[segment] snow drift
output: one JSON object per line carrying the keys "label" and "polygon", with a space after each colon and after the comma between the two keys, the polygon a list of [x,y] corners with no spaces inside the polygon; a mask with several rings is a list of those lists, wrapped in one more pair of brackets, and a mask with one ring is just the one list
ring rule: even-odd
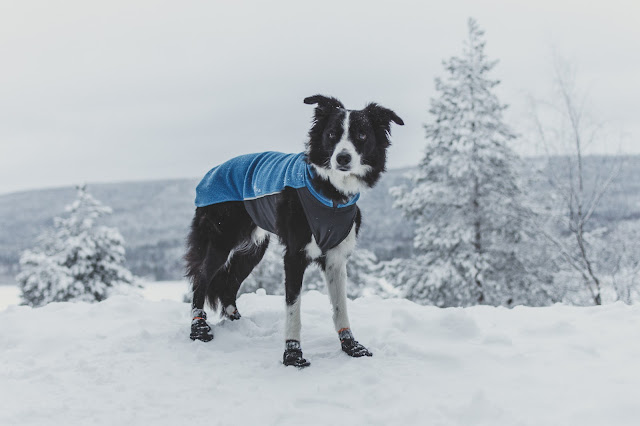
{"label": "snow drift", "polygon": [[355,337],[373,351],[373,358],[353,359],[342,353],[331,322],[328,299],[318,292],[310,292],[302,298],[304,354],[313,364],[305,371],[282,366],[284,302],[282,297],[248,293],[237,300],[243,319],[235,322],[222,321],[214,327],[215,339],[209,343],[189,341],[189,306],[173,301],[150,301],[138,296],[116,296],[98,304],[56,303],[37,309],[12,305],[0,314],[0,425],[222,424],[229,425],[349,424],[378,425],[570,425],[637,424],[640,413],[639,398],[640,380],[640,307],[617,304],[594,308],[565,307],[503,309],[487,307],[441,309],[420,306],[407,301],[361,298],[349,303]]}

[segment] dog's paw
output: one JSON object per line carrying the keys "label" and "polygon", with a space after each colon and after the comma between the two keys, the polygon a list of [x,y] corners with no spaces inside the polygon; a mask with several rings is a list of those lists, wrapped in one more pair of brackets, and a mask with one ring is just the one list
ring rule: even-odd
{"label": "dog's paw", "polygon": [[211,341],[214,338],[211,327],[209,325],[206,321],[206,314],[203,310],[199,310],[195,314],[191,324],[191,328],[190,339],[196,341],[194,340],[199,340],[205,342]]}
{"label": "dog's paw", "polygon": [[371,357],[373,354],[365,347],[357,341],[354,338],[350,330],[348,329],[340,330],[339,335],[341,343],[342,350],[350,356],[353,357],[361,357],[366,356]]}
{"label": "dog's paw", "polygon": [[303,358],[302,353],[299,342],[294,340],[288,340],[286,343],[286,348],[283,355],[283,364],[286,366],[294,366],[298,368],[302,368],[310,366],[310,362]]}
{"label": "dog's paw", "polygon": [[366,356],[371,357],[373,354],[365,347],[354,339],[347,339],[342,341],[341,342],[342,350],[350,356],[353,357],[361,357]]}
{"label": "dog's paw", "polygon": [[214,337],[210,327],[205,320],[199,319],[201,320],[196,320],[192,323],[191,327],[190,340],[199,340],[205,342],[211,341]]}
{"label": "dog's paw", "polygon": [[238,309],[233,306],[227,306],[223,311],[223,317],[228,319],[232,321],[237,320],[241,318],[241,314],[239,313]]}
{"label": "dog's paw", "polygon": [[284,351],[283,360],[283,364],[286,366],[294,366],[300,368],[302,368],[310,366],[310,362],[303,358],[301,350],[292,350],[288,349]]}

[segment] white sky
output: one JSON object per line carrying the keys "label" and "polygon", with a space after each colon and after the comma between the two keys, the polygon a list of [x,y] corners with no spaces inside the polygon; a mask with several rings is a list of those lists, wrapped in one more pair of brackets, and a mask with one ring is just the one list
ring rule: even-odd
{"label": "white sky", "polygon": [[[424,143],[423,130],[430,98],[434,93],[433,77],[443,74],[441,59],[460,53],[468,16],[475,16],[486,33],[488,55],[501,61],[493,75],[503,81],[499,92],[503,101],[512,105],[507,117],[514,128],[526,136],[525,115],[528,95],[544,98],[551,86],[554,50],[577,66],[580,82],[587,90],[597,118],[622,137],[608,142],[598,151],[640,153],[640,3],[636,0],[579,1],[561,0],[512,1],[507,0],[395,1],[249,2],[235,1],[1,1],[0,6],[0,193],[33,188],[91,182],[201,176],[212,166],[237,154],[268,150],[301,152],[313,108],[302,103],[304,97],[318,93],[336,96],[349,108],[359,108],[374,100],[397,111],[407,125],[393,128],[394,143],[390,152],[391,167],[417,164]],[[523,154],[536,153],[524,137],[517,148]]]}

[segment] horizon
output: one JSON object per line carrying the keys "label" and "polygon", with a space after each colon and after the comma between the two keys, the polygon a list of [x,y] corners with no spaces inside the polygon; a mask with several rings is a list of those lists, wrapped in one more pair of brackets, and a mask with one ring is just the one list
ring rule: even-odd
{"label": "horizon", "polygon": [[[176,177],[169,177],[134,179],[129,179],[106,181],[88,181],[61,185],[43,186],[23,189],[7,192],[0,192],[0,197],[15,195],[31,192],[54,190],[67,190],[72,189],[79,185],[85,185],[90,188],[95,185],[120,185],[129,184],[150,183],[166,181],[177,181],[192,180],[196,181],[200,180],[204,176],[180,176]],[[619,157],[623,159],[636,157],[640,157],[640,153],[626,154],[620,154],[596,153],[583,155],[583,159],[594,158],[612,158]],[[558,154],[549,156],[537,155],[523,155],[519,157],[522,159],[536,159],[545,160],[553,158],[558,158],[567,157],[571,154]],[[397,172],[416,168],[418,164],[409,165],[387,168],[387,172]],[[212,164],[212,169],[217,164]]]}

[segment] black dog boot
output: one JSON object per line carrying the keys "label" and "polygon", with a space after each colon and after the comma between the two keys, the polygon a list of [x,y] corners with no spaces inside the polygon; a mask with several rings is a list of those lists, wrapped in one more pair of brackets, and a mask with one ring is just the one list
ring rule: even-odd
{"label": "black dog boot", "polygon": [[214,337],[210,327],[206,321],[207,317],[205,311],[201,309],[192,309],[192,316],[191,331],[190,336],[191,340],[199,340],[205,342],[211,341]]}
{"label": "black dog boot", "polygon": [[346,328],[339,331],[339,337],[341,342],[342,350],[350,356],[353,357],[360,357],[367,356],[371,357],[372,353],[366,348],[354,339],[353,335],[350,330],[350,329]]}
{"label": "black dog boot", "polygon": [[286,348],[283,357],[283,364],[286,366],[294,366],[299,368],[303,368],[309,366],[310,362],[303,358],[301,349],[300,342],[296,340],[286,340]]}

